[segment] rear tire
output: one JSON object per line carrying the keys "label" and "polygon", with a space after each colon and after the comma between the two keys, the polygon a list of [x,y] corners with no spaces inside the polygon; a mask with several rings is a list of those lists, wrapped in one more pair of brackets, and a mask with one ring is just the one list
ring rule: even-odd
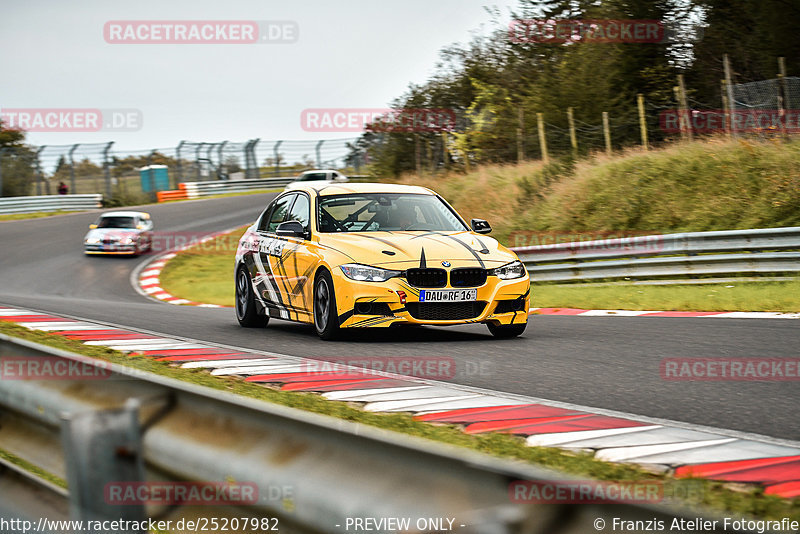
{"label": "rear tire", "polygon": [[504,339],[516,337],[522,334],[525,330],[527,326],[527,322],[519,324],[503,325],[498,325],[490,323],[487,324],[489,330],[493,336],[500,339]]}
{"label": "rear tire", "polygon": [[314,325],[318,336],[324,340],[332,340],[337,338],[340,333],[334,289],[332,278],[330,274],[327,270],[320,270],[315,279],[314,285],[313,308]]}
{"label": "rear tire", "polygon": [[253,328],[262,328],[266,326],[269,321],[269,317],[259,314],[256,307],[255,299],[249,275],[245,267],[241,266],[236,272],[235,285],[235,309],[238,322],[242,327]]}

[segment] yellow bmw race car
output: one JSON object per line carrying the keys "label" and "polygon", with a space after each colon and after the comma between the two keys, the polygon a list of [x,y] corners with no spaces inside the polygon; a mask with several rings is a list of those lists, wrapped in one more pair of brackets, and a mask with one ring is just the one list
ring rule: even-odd
{"label": "yellow bmw race car", "polygon": [[384,327],[405,324],[444,326],[483,322],[496,337],[520,336],[527,324],[531,288],[527,271],[514,253],[485,235],[492,230],[485,220],[475,219],[468,225],[442,197],[424,187],[368,183],[308,183],[278,196],[240,239],[235,258],[236,316],[243,327],[264,327],[271,317],[313,324],[321,339],[334,339],[343,328]]}

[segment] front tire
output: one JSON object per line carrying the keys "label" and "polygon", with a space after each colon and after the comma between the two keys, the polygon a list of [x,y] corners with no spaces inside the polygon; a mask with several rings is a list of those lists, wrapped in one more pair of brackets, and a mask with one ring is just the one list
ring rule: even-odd
{"label": "front tire", "polygon": [[489,330],[493,336],[499,339],[504,339],[516,337],[522,334],[525,330],[527,326],[527,322],[519,324],[503,325],[488,323],[487,325]]}
{"label": "front tire", "polygon": [[319,337],[324,340],[333,340],[340,334],[334,288],[332,278],[330,274],[327,270],[321,270],[316,277],[314,284],[313,309],[314,323],[315,329]]}
{"label": "front tire", "polygon": [[253,328],[262,328],[266,326],[269,320],[269,316],[264,316],[259,314],[256,307],[254,294],[248,272],[245,267],[241,267],[237,270],[235,282],[235,309],[238,322],[242,327]]}

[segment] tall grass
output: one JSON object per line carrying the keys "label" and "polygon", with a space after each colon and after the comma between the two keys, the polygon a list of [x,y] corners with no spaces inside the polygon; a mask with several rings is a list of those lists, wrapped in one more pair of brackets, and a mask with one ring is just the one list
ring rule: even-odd
{"label": "tall grass", "polygon": [[405,175],[398,182],[427,186],[441,193],[467,218],[476,217],[488,219],[495,230],[494,235],[502,241],[514,230],[561,231],[602,231],[625,230],[663,233],[800,225],[800,139],[759,141],[749,140],[707,139],[693,142],[681,142],[656,150],[631,149],[611,157],[596,155],[577,162],[561,161],[546,166],[537,161],[516,165],[486,165],[469,173],[428,176]]}

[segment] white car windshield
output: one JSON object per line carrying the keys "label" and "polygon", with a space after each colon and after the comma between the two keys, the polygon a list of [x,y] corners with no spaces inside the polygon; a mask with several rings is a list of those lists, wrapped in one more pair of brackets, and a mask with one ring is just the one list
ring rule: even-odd
{"label": "white car windshield", "polygon": [[134,217],[126,216],[109,216],[100,218],[100,219],[97,225],[98,228],[135,228],[136,226]]}
{"label": "white car windshield", "polygon": [[430,231],[453,232],[468,230],[465,226],[445,203],[435,195],[391,193],[369,193],[363,194],[334,195],[322,197],[319,201],[319,227],[321,232],[361,232],[384,231]]}

